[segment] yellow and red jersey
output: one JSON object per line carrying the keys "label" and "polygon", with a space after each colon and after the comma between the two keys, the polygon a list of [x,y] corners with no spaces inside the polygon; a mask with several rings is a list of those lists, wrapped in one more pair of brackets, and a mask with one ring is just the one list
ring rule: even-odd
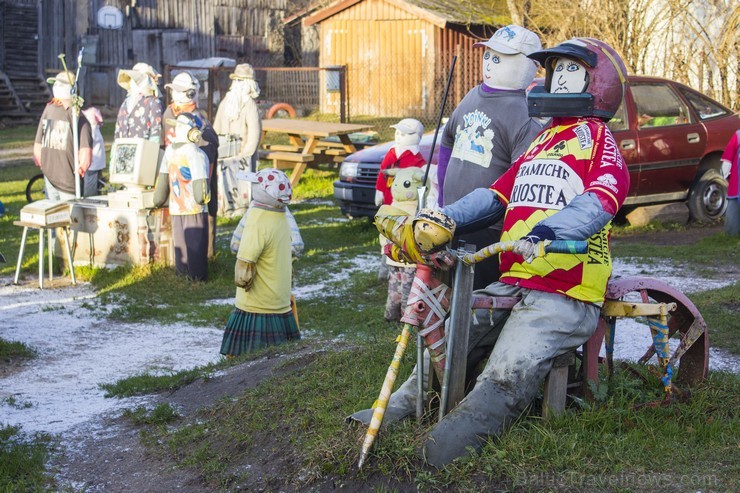
{"label": "yellow and red jersey", "polygon": [[[588,117],[580,118],[569,117],[554,119],[551,126],[540,132],[528,149],[491,187],[507,207],[501,241],[517,240],[527,235],[538,222],[557,213],[570,203],[576,196],[591,192],[597,197],[604,211],[612,215],[618,211],[629,190],[629,174],[613,136],[604,122],[596,118]],[[588,252],[584,254],[549,254],[530,263],[523,263],[520,256],[510,252],[502,253],[500,259],[501,281],[531,289],[562,294],[582,301],[596,303],[602,302],[611,269],[611,259],[609,249],[609,233],[612,223],[608,224],[588,239]]]}

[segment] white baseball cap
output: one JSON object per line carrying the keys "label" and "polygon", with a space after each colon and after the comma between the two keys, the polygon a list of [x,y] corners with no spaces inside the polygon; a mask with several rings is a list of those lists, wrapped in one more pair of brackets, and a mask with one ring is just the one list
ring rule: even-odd
{"label": "white baseball cap", "polygon": [[474,47],[486,47],[502,54],[512,55],[517,54],[522,54],[526,56],[542,49],[541,43],[539,38],[535,33],[517,25],[509,25],[498,29],[488,41],[475,43]]}
{"label": "white baseball cap", "polygon": [[406,118],[393,125],[390,125],[390,127],[401,131],[407,134],[417,134],[420,136],[423,134],[424,130],[423,124],[417,120],[412,118]]}
{"label": "white baseball cap", "polygon": [[190,72],[184,71],[177,74],[173,79],[171,83],[165,84],[165,88],[168,88],[176,91],[183,92],[190,90],[199,90],[199,82]]}

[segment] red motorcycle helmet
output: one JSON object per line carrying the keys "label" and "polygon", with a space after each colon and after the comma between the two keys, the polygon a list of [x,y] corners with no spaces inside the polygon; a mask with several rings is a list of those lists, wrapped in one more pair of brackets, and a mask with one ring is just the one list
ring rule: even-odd
{"label": "red motorcycle helmet", "polygon": [[[607,44],[599,40],[591,38],[573,38],[554,47],[532,53],[528,57],[540,63],[546,70],[545,88],[534,88],[528,96],[530,116],[546,117],[563,116],[595,116],[608,121],[612,118],[622,101],[627,70],[619,54]],[[585,66],[588,76],[588,82],[583,94],[550,94],[555,59],[561,57],[575,59]]]}

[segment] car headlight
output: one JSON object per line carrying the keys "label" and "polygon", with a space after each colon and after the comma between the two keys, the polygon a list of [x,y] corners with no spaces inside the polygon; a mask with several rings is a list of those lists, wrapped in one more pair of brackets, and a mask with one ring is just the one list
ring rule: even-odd
{"label": "car headlight", "polygon": [[351,181],[358,176],[358,163],[354,162],[346,162],[346,161],[341,164],[339,175],[340,179],[348,181]]}

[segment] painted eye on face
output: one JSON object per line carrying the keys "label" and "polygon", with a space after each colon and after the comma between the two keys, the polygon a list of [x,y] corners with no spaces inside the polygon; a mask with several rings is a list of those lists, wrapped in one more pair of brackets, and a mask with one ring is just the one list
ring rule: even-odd
{"label": "painted eye on face", "polygon": [[569,62],[567,66],[567,71],[570,72],[575,72],[579,70],[581,66],[573,62]]}

